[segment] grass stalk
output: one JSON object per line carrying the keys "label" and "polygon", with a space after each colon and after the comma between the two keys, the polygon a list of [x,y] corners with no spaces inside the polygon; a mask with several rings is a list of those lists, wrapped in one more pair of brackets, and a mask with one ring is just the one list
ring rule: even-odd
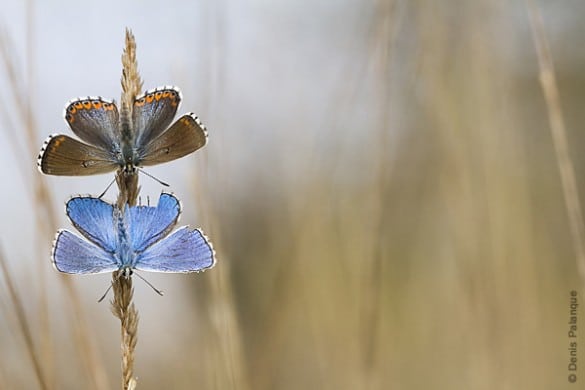
{"label": "grass stalk", "polygon": [[[134,374],[134,353],[137,342],[137,336],[139,317],[133,301],[133,293],[132,278],[123,276],[121,271],[117,271],[112,274],[112,282],[114,298],[111,302],[111,309],[114,315],[119,319],[121,324],[122,382],[122,389],[127,390],[135,389],[137,384]],[[142,82],[138,70],[136,58],[136,46],[135,39],[131,31],[126,28],[125,47],[122,57],[123,69],[121,83],[122,87],[121,108],[121,121],[126,124],[127,130],[131,129],[132,108],[135,97],[141,92]],[[123,212],[126,204],[131,206],[136,204],[139,190],[137,174],[119,170],[116,176],[119,192],[116,206]]]}
{"label": "grass stalk", "polygon": [[138,318],[138,314],[134,304],[132,301],[133,297],[133,292],[132,279],[122,276],[119,271],[112,273],[114,298],[111,304],[111,308],[114,315],[120,319],[121,325],[122,378],[124,390],[136,389],[136,380],[133,373],[134,361],[134,353],[137,341]]}

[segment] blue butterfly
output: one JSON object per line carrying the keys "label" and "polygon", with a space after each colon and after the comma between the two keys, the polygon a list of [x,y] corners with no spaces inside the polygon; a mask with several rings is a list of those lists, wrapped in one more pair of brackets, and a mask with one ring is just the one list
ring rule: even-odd
{"label": "blue butterfly", "polygon": [[58,232],[53,246],[52,261],[58,271],[71,274],[91,274],[109,272],[120,270],[126,276],[132,275],[132,269],[157,272],[197,272],[213,267],[215,263],[215,253],[211,243],[201,231],[184,226],[169,234],[177,222],[181,211],[180,201],[172,194],[161,193],[157,207],[143,206],[126,206],[123,211],[98,198],[88,197],[74,197],[66,203],[66,212],[73,225],[87,240],[81,238],[68,230],[63,229]]}

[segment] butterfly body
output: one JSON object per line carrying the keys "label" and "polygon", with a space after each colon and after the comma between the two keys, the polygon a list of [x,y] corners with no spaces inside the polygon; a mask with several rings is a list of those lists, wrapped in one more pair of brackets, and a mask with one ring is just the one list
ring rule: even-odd
{"label": "butterfly body", "polygon": [[134,269],[158,272],[197,272],[212,267],[215,262],[215,254],[211,244],[201,231],[184,226],[170,234],[180,215],[180,203],[172,194],[162,193],[157,207],[143,206],[126,206],[123,211],[100,199],[89,197],[74,197],[67,203],[66,212],[72,223],[85,238],[85,240],[67,230],[60,230],[57,234],[53,248],[52,258],[54,266],[61,272],[73,274],[87,274],[120,271],[125,275],[131,274]]}
{"label": "butterfly body", "polygon": [[205,127],[193,113],[185,114],[171,125],[181,100],[180,91],[174,87],[165,86],[144,93],[136,98],[131,109],[123,107],[120,113],[115,102],[99,97],[89,97],[76,99],[69,102],[65,108],[64,117],[73,132],[82,140],[80,141],[61,133],[49,136],[41,149],[38,159],[38,168],[45,174],[73,176],[99,174],[119,170],[133,174],[138,167],[158,164],[174,160],[187,155],[204,146],[207,141],[207,132]]}
{"label": "butterfly body", "polygon": [[136,262],[137,254],[133,249],[132,244],[132,238],[129,233],[128,228],[128,224],[122,213],[115,209],[114,212],[114,228],[116,232],[117,242],[116,250],[113,255],[120,270],[125,270],[125,273],[131,272],[131,269],[134,268]]}

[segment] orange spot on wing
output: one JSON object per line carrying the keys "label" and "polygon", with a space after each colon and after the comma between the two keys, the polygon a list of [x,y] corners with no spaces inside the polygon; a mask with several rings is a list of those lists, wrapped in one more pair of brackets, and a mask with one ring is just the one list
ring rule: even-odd
{"label": "orange spot on wing", "polygon": [[102,105],[103,104],[99,101],[93,101],[92,104],[95,109],[101,109]]}
{"label": "orange spot on wing", "polygon": [[91,102],[86,100],[87,101],[83,101],[83,104],[82,102],[84,108],[86,109],[90,109],[91,107]]}
{"label": "orange spot on wing", "polygon": [[150,94],[151,95],[147,95],[146,98],[145,97],[147,103],[152,103],[152,102],[154,99],[154,95]]}

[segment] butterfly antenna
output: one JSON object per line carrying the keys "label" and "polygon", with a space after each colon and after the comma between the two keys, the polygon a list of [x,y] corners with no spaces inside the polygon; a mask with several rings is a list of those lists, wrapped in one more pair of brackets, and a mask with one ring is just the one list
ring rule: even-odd
{"label": "butterfly antenna", "polygon": [[112,284],[110,282],[110,284],[106,291],[105,292],[98,301],[98,303],[102,302],[107,295],[111,288],[112,288]]}
{"label": "butterfly antenna", "polygon": [[115,179],[113,179],[106,188],[98,197],[98,199],[101,199],[106,193],[113,184],[115,181]]}
{"label": "butterfly antenna", "polygon": [[169,187],[169,184],[166,183],[157,178],[143,170],[142,168],[138,168],[138,170],[147,176],[156,181],[160,184],[166,187]]}
{"label": "butterfly antenna", "polygon": [[133,274],[137,276],[141,279],[155,291],[158,295],[163,296],[163,291],[156,288],[147,280],[139,274],[134,271]]}

